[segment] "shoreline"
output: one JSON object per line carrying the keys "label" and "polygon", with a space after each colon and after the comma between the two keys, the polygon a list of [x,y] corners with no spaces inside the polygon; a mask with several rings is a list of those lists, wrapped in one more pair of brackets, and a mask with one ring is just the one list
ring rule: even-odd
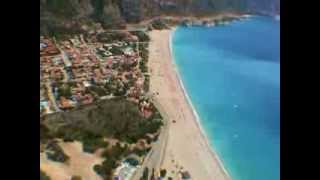
{"label": "shoreline", "polygon": [[174,68],[175,74],[179,82],[179,85],[190,108],[192,112],[196,122],[196,124],[200,131],[208,147],[209,151],[211,151],[211,155],[219,162],[220,167],[225,174],[230,180],[231,178],[231,177],[229,173],[227,171],[218,155],[215,150],[213,146],[209,141],[209,139],[204,129],[201,124],[200,117],[193,104],[190,97],[189,96],[187,90],[186,90],[179,72],[177,65],[176,65],[173,53],[172,42],[173,35],[178,27],[175,27],[170,30],[169,41],[170,55],[172,63]]}
{"label": "shoreline", "polygon": [[172,50],[172,37],[173,33],[176,28],[161,31],[155,30],[150,32],[151,41],[149,49],[150,55],[149,63],[150,81],[150,92],[157,92],[157,101],[163,108],[169,118],[168,121],[168,128],[169,134],[161,167],[167,169],[168,176],[178,179],[179,173],[182,169],[190,172],[192,179],[211,180],[211,179],[224,180],[231,180],[230,176],[224,167],[222,162],[210,144],[205,132],[201,126],[200,119],[186,91],[179,75],[177,67],[174,62],[174,58]]}

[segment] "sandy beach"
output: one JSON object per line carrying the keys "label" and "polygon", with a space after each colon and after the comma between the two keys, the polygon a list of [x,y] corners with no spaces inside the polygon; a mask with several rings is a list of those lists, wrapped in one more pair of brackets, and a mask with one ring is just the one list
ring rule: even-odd
{"label": "sandy beach", "polygon": [[176,68],[173,62],[170,49],[170,36],[173,30],[167,30],[157,31],[155,30],[150,32],[151,41],[149,49],[150,54],[149,63],[150,78],[151,82],[150,87],[150,91],[154,93],[159,93],[156,97],[157,101],[163,108],[169,118],[168,137],[166,144],[162,168],[166,168],[169,176],[178,179],[178,170],[188,170],[193,180],[226,180],[231,179],[223,167],[218,157],[210,147],[206,138],[199,126],[197,116],[184,93],[183,86],[181,86],[179,77],[176,72]]}

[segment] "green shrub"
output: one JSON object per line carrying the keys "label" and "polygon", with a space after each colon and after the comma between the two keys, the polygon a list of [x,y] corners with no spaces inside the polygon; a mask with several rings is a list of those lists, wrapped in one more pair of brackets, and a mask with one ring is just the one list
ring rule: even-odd
{"label": "green shrub", "polygon": [[114,55],[122,55],[123,53],[122,49],[118,47],[112,47],[109,51]]}
{"label": "green shrub", "polygon": [[40,180],[50,180],[51,179],[45,172],[40,169]]}
{"label": "green shrub", "polygon": [[72,4],[70,0],[47,0],[47,8],[52,12],[58,15],[58,16],[67,17],[73,16],[77,14],[77,12],[73,5]]}
{"label": "green shrub", "polygon": [[139,179],[142,180],[148,180],[149,175],[149,171],[148,167],[145,167],[143,171],[143,174],[141,178]]}
{"label": "green shrub", "polygon": [[133,150],[133,154],[134,152],[137,156],[141,157],[147,154],[151,149],[152,148],[140,149],[136,148]]}
{"label": "green shrub", "polygon": [[103,13],[103,9],[105,2],[104,4],[104,0],[91,0],[91,3],[94,8],[94,12],[93,14],[95,19],[99,19],[99,18]]}
{"label": "green shrub", "polygon": [[127,36],[126,35],[125,33],[119,32],[104,32],[106,33],[101,33],[97,35],[97,39],[99,42],[106,43],[110,43],[118,41],[125,41]]}
{"label": "green shrub", "polygon": [[40,143],[45,143],[52,138],[52,134],[51,136],[50,131],[46,125],[42,123],[40,123]]}
{"label": "green shrub", "polygon": [[141,31],[132,31],[131,34],[137,36],[139,41],[142,42],[149,42],[150,40],[150,38],[145,32]]}
{"label": "green shrub", "polygon": [[164,178],[165,177],[167,172],[166,169],[161,169],[160,172],[160,176]]}
{"label": "green shrub", "polygon": [[104,88],[97,86],[91,86],[87,89],[89,89],[89,91],[91,91],[95,93],[99,96],[106,96],[107,94],[106,90]]}
{"label": "green shrub", "polygon": [[83,142],[83,151],[89,153],[94,153],[97,149],[102,148],[104,148],[108,146],[108,142],[103,141],[103,139],[101,138],[94,138],[90,139],[84,139]]}
{"label": "green shrub", "polygon": [[113,169],[115,169],[118,165],[115,159],[116,158],[111,157],[106,159],[101,163],[103,164],[99,165],[94,165],[93,170],[104,179],[109,179],[111,178]]}
{"label": "green shrub", "polygon": [[145,92],[148,92],[150,87],[150,80],[149,76],[145,76],[145,78],[143,88]]}
{"label": "green shrub", "polygon": [[104,173],[103,166],[99,164],[97,164],[93,166],[93,170],[99,175],[103,177],[104,177]]}
{"label": "green shrub", "polygon": [[112,146],[112,148],[104,151],[102,155],[103,157],[107,158],[107,159],[111,157],[119,160],[124,157],[128,155],[130,153],[129,150],[128,146],[126,145],[122,147],[118,141],[116,144],[117,145]]}
{"label": "green shrub", "polygon": [[58,94],[60,98],[62,96],[68,98],[72,96],[71,89],[71,87],[67,84],[63,84],[63,85],[58,87]]}
{"label": "green shrub", "polygon": [[158,30],[167,29],[167,25],[162,21],[164,20],[158,19],[156,21],[155,19],[152,23],[152,26],[153,28]]}
{"label": "green shrub", "polygon": [[46,152],[47,158],[53,161],[60,162],[64,163],[65,162],[69,160],[69,157],[64,153],[62,148],[58,145],[56,141],[52,141],[48,143],[46,148],[50,151],[48,151]]}
{"label": "green shrub", "polygon": [[82,180],[81,176],[73,176],[72,175],[71,180]]}

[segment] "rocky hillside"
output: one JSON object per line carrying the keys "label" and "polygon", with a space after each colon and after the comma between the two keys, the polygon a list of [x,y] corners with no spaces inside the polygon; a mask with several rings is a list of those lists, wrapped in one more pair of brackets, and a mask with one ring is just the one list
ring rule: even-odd
{"label": "rocky hillside", "polygon": [[40,30],[43,35],[52,32],[67,31],[74,32],[78,31],[80,24],[94,22],[99,22],[106,28],[120,27],[127,22],[137,22],[147,18],[164,14],[185,15],[198,15],[211,13],[228,12],[247,12],[267,14],[277,14],[280,10],[280,0],[40,0]]}

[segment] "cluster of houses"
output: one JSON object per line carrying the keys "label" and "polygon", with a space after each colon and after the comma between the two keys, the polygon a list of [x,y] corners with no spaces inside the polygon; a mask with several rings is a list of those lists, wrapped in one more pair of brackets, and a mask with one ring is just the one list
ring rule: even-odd
{"label": "cluster of houses", "polygon": [[55,111],[54,105],[52,100],[49,99],[53,99],[50,95],[51,91],[48,88],[51,81],[60,81],[64,79],[65,79],[63,69],[64,66],[60,56],[60,51],[56,46],[52,39],[48,39],[43,37],[40,37],[40,113],[43,114],[51,113]]}
{"label": "cluster of houses", "polygon": [[[130,100],[139,104],[139,100],[144,93],[144,76],[138,67],[140,58],[134,42],[127,42],[121,41],[113,42],[108,44],[99,42],[91,42],[89,38],[85,39],[81,35],[62,41],[56,42],[52,39],[40,37],[40,78],[42,86],[40,90],[43,94],[40,104],[40,112],[45,114],[57,111],[66,110],[82,105],[89,104],[98,99],[110,98],[119,94],[125,96]],[[147,106],[143,104],[142,111],[145,116],[151,116],[148,111],[144,112]]]}
{"label": "cluster of houses", "polygon": [[40,57],[43,56],[50,56],[59,54],[60,52],[54,44],[54,43],[51,39],[47,39],[43,37],[40,37]]}

